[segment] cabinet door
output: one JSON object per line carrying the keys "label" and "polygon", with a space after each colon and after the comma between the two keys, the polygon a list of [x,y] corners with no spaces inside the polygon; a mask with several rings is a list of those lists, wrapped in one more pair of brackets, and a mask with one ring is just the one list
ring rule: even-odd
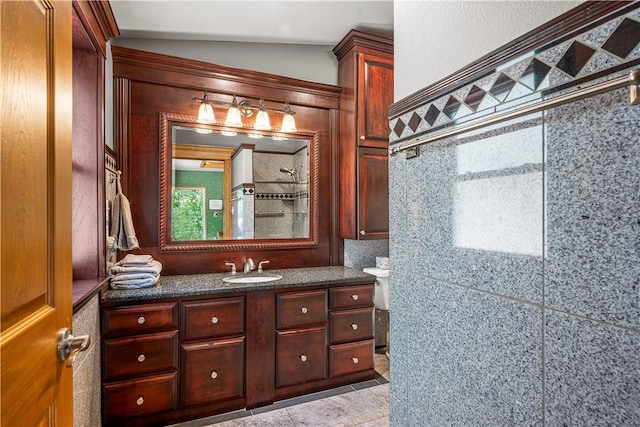
{"label": "cabinet door", "polygon": [[136,376],[177,369],[177,351],[178,345],[177,330],[163,333],[144,335],[134,337],[111,340],[104,340],[104,380],[111,380],[117,377]]}
{"label": "cabinet door", "polygon": [[381,239],[388,238],[389,211],[388,182],[388,151],[384,149],[358,147],[358,227],[359,239]]}
{"label": "cabinet door", "polygon": [[230,298],[222,298],[213,300],[191,301],[182,303],[183,321],[183,339],[187,340],[228,335],[239,335],[244,333],[244,297],[234,297]]}
{"label": "cabinet door", "polygon": [[244,337],[237,337],[224,340],[190,344],[183,344],[181,358],[183,366],[182,375],[183,391],[182,402],[185,407],[205,404],[227,399],[242,397],[244,388]]}
{"label": "cabinet door", "polygon": [[176,385],[177,372],[159,375],[134,380],[108,384],[104,385],[104,410],[108,420],[138,416],[172,409],[176,409]]}
{"label": "cabinet door", "polygon": [[369,308],[334,311],[329,313],[330,321],[330,340],[331,344],[373,338],[373,317],[374,307]]}
{"label": "cabinet door", "polygon": [[316,290],[318,291],[291,292],[280,294],[276,296],[277,306],[277,328],[281,329],[308,326],[313,324],[324,323],[327,319],[327,294],[326,290]]}
{"label": "cabinet door", "polygon": [[160,303],[142,304],[104,309],[102,319],[102,335],[106,338],[118,336],[125,336],[141,334],[160,329],[177,328],[178,324],[178,311],[176,302],[168,302],[166,303]]}
{"label": "cabinet door", "polygon": [[329,309],[337,309],[354,308],[366,306],[373,306],[374,290],[374,285],[364,285],[360,286],[343,286],[331,288],[329,291]]}
{"label": "cabinet door", "polygon": [[327,327],[277,332],[276,355],[276,388],[318,380],[325,379],[327,370]]}
{"label": "cabinet door", "polygon": [[329,350],[330,366],[330,377],[334,377],[367,370],[374,368],[374,340],[368,340],[359,342],[337,345],[332,345]]}
{"label": "cabinet door", "polygon": [[360,53],[358,61],[358,81],[357,136],[359,146],[381,148],[388,148],[389,131],[388,118],[388,109],[393,103],[393,60],[369,54]]}

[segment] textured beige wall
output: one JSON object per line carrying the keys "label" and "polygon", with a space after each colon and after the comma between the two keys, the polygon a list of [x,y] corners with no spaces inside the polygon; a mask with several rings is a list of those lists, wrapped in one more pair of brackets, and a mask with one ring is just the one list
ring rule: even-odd
{"label": "textured beige wall", "polygon": [[488,53],[504,45],[574,7],[582,3],[577,1],[415,1],[395,0],[394,5],[394,99],[397,101],[455,72]]}

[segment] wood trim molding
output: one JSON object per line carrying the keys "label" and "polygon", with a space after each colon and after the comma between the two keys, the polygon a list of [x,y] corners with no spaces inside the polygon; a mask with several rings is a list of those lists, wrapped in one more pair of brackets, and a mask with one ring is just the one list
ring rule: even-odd
{"label": "wood trim molding", "polygon": [[[340,184],[339,186],[341,172],[340,169],[339,152],[340,136],[340,112],[334,109],[331,113],[331,135],[333,140],[331,145],[332,149],[330,169],[331,171],[331,202],[332,206],[340,206]],[[344,265],[344,240],[340,236],[340,222],[339,209],[333,209],[331,212],[330,231],[331,235],[331,244],[330,265]]]}
{"label": "wood trim molding", "polygon": [[[114,133],[114,145],[116,148],[116,158],[118,167],[124,176],[128,176],[130,167],[129,162],[129,155],[130,143],[129,130],[130,124],[129,120],[130,114],[130,83],[129,79],[115,76],[113,85],[114,91],[114,122],[118,124]],[[124,192],[128,192],[128,180],[121,178],[121,182]]]}
{"label": "wood trim molding", "polygon": [[[167,178],[170,174],[169,157],[172,152],[172,145],[169,128],[169,121],[198,124],[196,117],[169,113],[160,113],[160,157],[159,171],[160,193],[158,233],[159,237],[158,247],[160,251],[172,252],[177,251],[199,251],[204,250],[227,251],[253,249],[257,250],[270,249],[285,249],[308,248],[317,247],[319,239],[319,197],[316,186],[320,179],[319,160],[319,135],[315,132],[300,132],[296,134],[301,137],[311,139],[311,146],[309,152],[310,157],[309,161],[313,168],[313,174],[310,174],[309,190],[310,200],[310,235],[307,239],[237,240],[226,240],[204,241],[200,243],[175,243],[171,241],[169,227],[168,211],[162,207],[167,205],[170,195],[170,187],[167,183]],[[230,160],[233,149],[228,154]],[[230,208],[225,210],[230,213]]]}
{"label": "wood trim molding", "polygon": [[460,70],[394,103],[388,110],[389,118],[393,119],[428,102],[453,91],[483,77],[493,72],[495,68],[523,54],[555,40],[562,41],[571,37],[574,30],[586,31],[585,26],[597,26],[599,20],[605,16],[609,19],[613,16],[625,13],[629,9],[635,7],[631,1],[587,1],[505,45],[491,52]]}
{"label": "wood trim molding", "polygon": [[106,58],[106,45],[109,40],[116,37],[120,34],[118,27],[109,2],[105,0],[95,0],[91,1],[85,0],[73,0],[73,8],[91,37],[93,42],[97,49],[101,52],[103,57]]}
{"label": "wood trim molding", "polygon": [[[285,101],[295,105],[334,109],[338,109],[341,87],[311,82],[254,71],[234,68],[199,61],[121,47],[112,46],[113,70],[114,76],[125,76],[133,80],[166,85],[175,87],[215,92],[223,94],[244,96],[280,102]],[[246,95],[248,86],[251,86],[251,95]]]}
{"label": "wood trim molding", "polygon": [[352,30],[333,48],[333,52],[339,62],[351,49],[352,49],[356,46],[373,49],[379,52],[394,53],[394,40],[356,30]]}

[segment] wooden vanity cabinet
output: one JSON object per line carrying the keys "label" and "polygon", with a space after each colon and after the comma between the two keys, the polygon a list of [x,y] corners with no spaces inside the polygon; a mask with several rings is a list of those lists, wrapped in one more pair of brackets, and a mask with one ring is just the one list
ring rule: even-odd
{"label": "wooden vanity cabinet", "polygon": [[333,49],[339,63],[339,72],[338,83],[343,88],[340,99],[340,140],[339,144],[340,186],[340,233],[343,238],[364,240],[388,238],[388,142],[389,138],[388,109],[393,102],[393,40],[353,30]]}
{"label": "wooden vanity cabinet", "polygon": [[245,316],[244,296],[182,302],[181,383],[181,405],[185,408],[210,404],[227,400],[242,400],[244,396]]}
{"label": "wooden vanity cabinet", "polygon": [[329,358],[329,374],[331,378],[374,369],[374,352],[375,348],[374,335],[374,306],[373,302],[374,290],[373,284],[363,286],[339,287],[330,289],[329,323],[330,337]]}
{"label": "wooden vanity cabinet", "polygon": [[277,294],[276,299],[276,367],[275,384],[276,388],[325,379],[327,375],[327,289],[309,291],[296,291]]}
{"label": "wooden vanity cabinet", "polygon": [[148,302],[102,308],[103,342],[102,346],[103,416],[103,425],[160,425],[243,408],[245,404],[244,396],[245,340],[245,296],[241,295],[216,298],[175,300],[152,303]]}
{"label": "wooden vanity cabinet", "polygon": [[364,284],[345,281],[336,284],[260,290],[200,297],[104,304],[102,308],[102,355],[103,425],[134,426],[165,425],[239,409],[262,406],[291,397],[367,380],[374,378],[373,302],[374,282]]}
{"label": "wooden vanity cabinet", "polygon": [[325,289],[309,291],[291,291],[276,294],[276,366],[274,400],[279,400],[301,394],[374,378],[374,342],[373,338],[374,284],[346,286],[332,286]]}
{"label": "wooden vanity cabinet", "polygon": [[162,303],[148,303],[128,306],[104,308],[102,312],[102,337],[103,419],[106,424],[120,424],[127,418],[150,415],[177,409],[178,400],[178,306],[176,302],[164,302]]}

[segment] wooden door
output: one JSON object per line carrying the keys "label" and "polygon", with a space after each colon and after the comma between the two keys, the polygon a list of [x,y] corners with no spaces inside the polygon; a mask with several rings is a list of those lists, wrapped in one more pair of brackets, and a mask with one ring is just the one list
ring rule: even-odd
{"label": "wooden door", "polygon": [[72,35],[71,27],[72,2],[28,1],[0,1],[0,136],[0,196],[1,200],[0,235],[1,319],[0,346],[1,368],[1,422],[2,426],[72,425],[72,370],[57,358],[57,335],[60,328],[72,326],[71,209]]}
{"label": "wooden door", "polygon": [[388,109],[393,102],[393,59],[364,53],[360,53],[358,57],[358,106],[357,125],[358,145],[368,147],[387,148],[389,138]]}
{"label": "wooden door", "polygon": [[388,170],[388,154],[387,149],[358,147],[358,190],[357,194],[358,200],[358,221],[359,239],[388,239],[389,219]]}

